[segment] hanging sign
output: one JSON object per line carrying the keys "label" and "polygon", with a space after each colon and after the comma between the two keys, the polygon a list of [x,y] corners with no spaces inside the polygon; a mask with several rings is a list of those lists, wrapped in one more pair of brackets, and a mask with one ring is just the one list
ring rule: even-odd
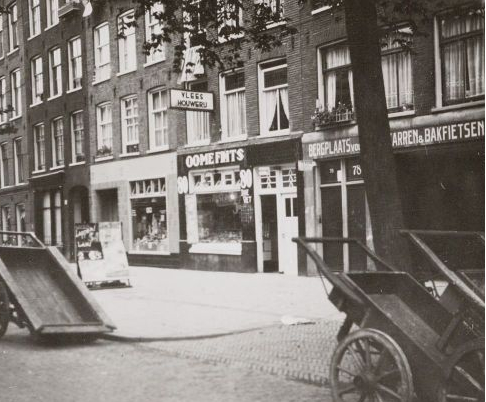
{"label": "hanging sign", "polygon": [[204,111],[214,111],[214,97],[213,93],[207,92],[203,92],[186,90],[174,89],[169,89],[170,103],[171,108],[187,110]]}

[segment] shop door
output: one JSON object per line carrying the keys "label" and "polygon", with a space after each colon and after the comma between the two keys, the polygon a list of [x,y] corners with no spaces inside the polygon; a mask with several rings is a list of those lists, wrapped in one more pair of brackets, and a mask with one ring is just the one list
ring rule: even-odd
{"label": "shop door", "polygon": [[117,189],[111,189],[109,190],[104,190],[98,191],[99,200],[100,208],[100,221],[105,222],[119,221],[118,206],[118,198]]}
{"label": "shop door", "polygon": [[279,225],[280,240],[279,249],[279,271],[291,275],[298,275],[297,245],[291,239],[298,236],[298,222],[297,199],[297,194],[281,194],[281,203]]}

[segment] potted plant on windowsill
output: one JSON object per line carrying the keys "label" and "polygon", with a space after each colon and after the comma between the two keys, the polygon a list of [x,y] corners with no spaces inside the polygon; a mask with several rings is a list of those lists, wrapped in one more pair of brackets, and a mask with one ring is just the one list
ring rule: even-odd
{"label": "potted plant on windowsill", "polygon": [[105,145],[102,146],[102,147],[98,149],[96,153],[96,157],[104,157],[111,156],[112,154],[112,148]]}
{"label": "potted plant on windowsill", "polygon": [[317,130],[320,128],[331,125],[347,122],[354,120],[354,113],[352,105],[348,105],[344,103],[338,102],[337,106],[331,108],[326,105],[324,107],[320,106],[317,106],[314,112],[311,116],[311,120],[313,121],[315,129]]}

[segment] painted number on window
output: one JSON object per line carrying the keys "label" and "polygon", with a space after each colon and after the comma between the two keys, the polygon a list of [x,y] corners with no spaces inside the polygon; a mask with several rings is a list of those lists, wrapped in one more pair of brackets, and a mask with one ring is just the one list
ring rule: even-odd
{"label": "painted number on window", "polygon": [[188,180],[187,176],[179,176],[177,180],[178,193],[181,194],[187,194],[188,192],[189,187]]}
{"label": "painted number on window", "polygon": [[361,166],[359,165],[353,165],[352,168],[353,172],[353,176],[360,176],[362,172],[361,171]]}
{"label": "painted number on window", "polygon": [[251,170],[250,169],[240,170],[240,185],[242,189],[249,188],[251,188],[253,183],[253,179]]}

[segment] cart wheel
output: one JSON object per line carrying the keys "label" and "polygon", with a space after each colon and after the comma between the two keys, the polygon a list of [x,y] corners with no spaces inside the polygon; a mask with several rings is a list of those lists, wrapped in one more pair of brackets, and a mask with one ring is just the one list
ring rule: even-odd
{"label": "cart wheel", "polygon": [[380,331],[371,329],[360,329],[346,336],[338,345],[332,357],[330,369],[330,382],[333,402],[411,402],[413,397],[413,386],[411,370],[406,357],[399,345],[388,335]]}
{"label": "cart wheel", "polygon": [[481,402],[485,401],[485,385],[484,381],[485,371],[485,354],[484,339],[480,339],[465,345],[452,355],[446,374],[444,379],[439,387],[439,402],[459,402],[463,401],[472,402]]}
{"label": "cart wheel", "polygon": [[10,303],[7,289],[5,284],[0,280],[0,339],[4,335],[7,329],[9,323],[10,317]]}

